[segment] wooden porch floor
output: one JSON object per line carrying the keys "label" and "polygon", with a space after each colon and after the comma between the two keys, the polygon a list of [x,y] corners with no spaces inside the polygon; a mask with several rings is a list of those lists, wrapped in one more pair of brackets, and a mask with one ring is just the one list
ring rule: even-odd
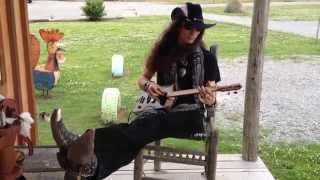
{"label": "wooden porch floor", "polygon": [[[240,154],[218,154],[217,172],[216,179],[219,180],[275,180],[263,162],[259,157],[257,162],[249,162],[243,161]],[[55,148],[36,148],[33,156],[27,158],[24,163],[24,174],[28,179],[37,180],[63,180],[63,174],[56,160],[55,152],[58,150]],[[145,174],[151,177],[172,180],[205,180],[205,178],[201,175],[204,170],[201,166],[188,165],[172,163],[162,163],[162,170],[158,172],[153,171],[153,161],[147,161],[144,166]],[[133,163],[131,163],[117,171],[104,180],[128,180],[133,179]],[[42,171],[52,171],[50,172],[39,172]]]}

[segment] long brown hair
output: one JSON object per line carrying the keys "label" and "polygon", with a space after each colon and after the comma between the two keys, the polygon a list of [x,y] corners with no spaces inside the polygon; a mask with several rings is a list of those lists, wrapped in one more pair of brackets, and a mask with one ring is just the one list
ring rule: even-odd
{"label": "long brown hair", "polygon": [[182,21],[173,21],[163,32],[160,36],[160,37],[154,45],[153,49],[152,49],[150,54],[146,60],[146,68],[147,68],[155,72],[158,71],[168,71],[171,66],[177,59],[177,58],[182,56],[190,50],[195,47],[199,45],[201,47],[205,47],[205,45],[202,39],[204,32],[204,30],[201,31],[194,43],[189,46],[185,47],[183,47],[179,46],[178,41],[178,37],[180,32],[180,28],[182,27],[184,22]]}

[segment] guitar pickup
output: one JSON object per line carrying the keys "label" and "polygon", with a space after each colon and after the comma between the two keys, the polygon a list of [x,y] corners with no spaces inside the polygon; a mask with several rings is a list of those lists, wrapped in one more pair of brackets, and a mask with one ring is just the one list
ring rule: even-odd
{"label": "guitar pickup", "polygon": [[156,103],[156,99],[152,98],[151,104],[152,103]]}
{"label": "guitar pickup", "polygon": [[145,100],[145,97],[143,95],[140,100],[140,104],[143,104]]}

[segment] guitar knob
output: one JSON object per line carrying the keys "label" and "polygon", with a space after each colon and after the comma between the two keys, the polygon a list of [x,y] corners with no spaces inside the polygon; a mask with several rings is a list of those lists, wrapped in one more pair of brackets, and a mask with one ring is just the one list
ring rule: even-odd
{"label": "guitar knob", "polygon": [[156,101],[156,99],[153,99],[153,97],[151,103],[155,103]]}

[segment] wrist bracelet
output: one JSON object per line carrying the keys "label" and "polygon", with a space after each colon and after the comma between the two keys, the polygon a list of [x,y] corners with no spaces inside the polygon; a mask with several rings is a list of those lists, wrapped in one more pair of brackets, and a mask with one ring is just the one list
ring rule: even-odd
{"label": "wrist bracelet", "polygon": [[149,87],[153,81],[147,80],[144,85],[144,90],[146,93]]}
{"label": "wrist bracelet", "polygon": [[144,91],[147,91],[147,87],[149,86],[150,81],[147,81],[145,82],[143,87]]}

